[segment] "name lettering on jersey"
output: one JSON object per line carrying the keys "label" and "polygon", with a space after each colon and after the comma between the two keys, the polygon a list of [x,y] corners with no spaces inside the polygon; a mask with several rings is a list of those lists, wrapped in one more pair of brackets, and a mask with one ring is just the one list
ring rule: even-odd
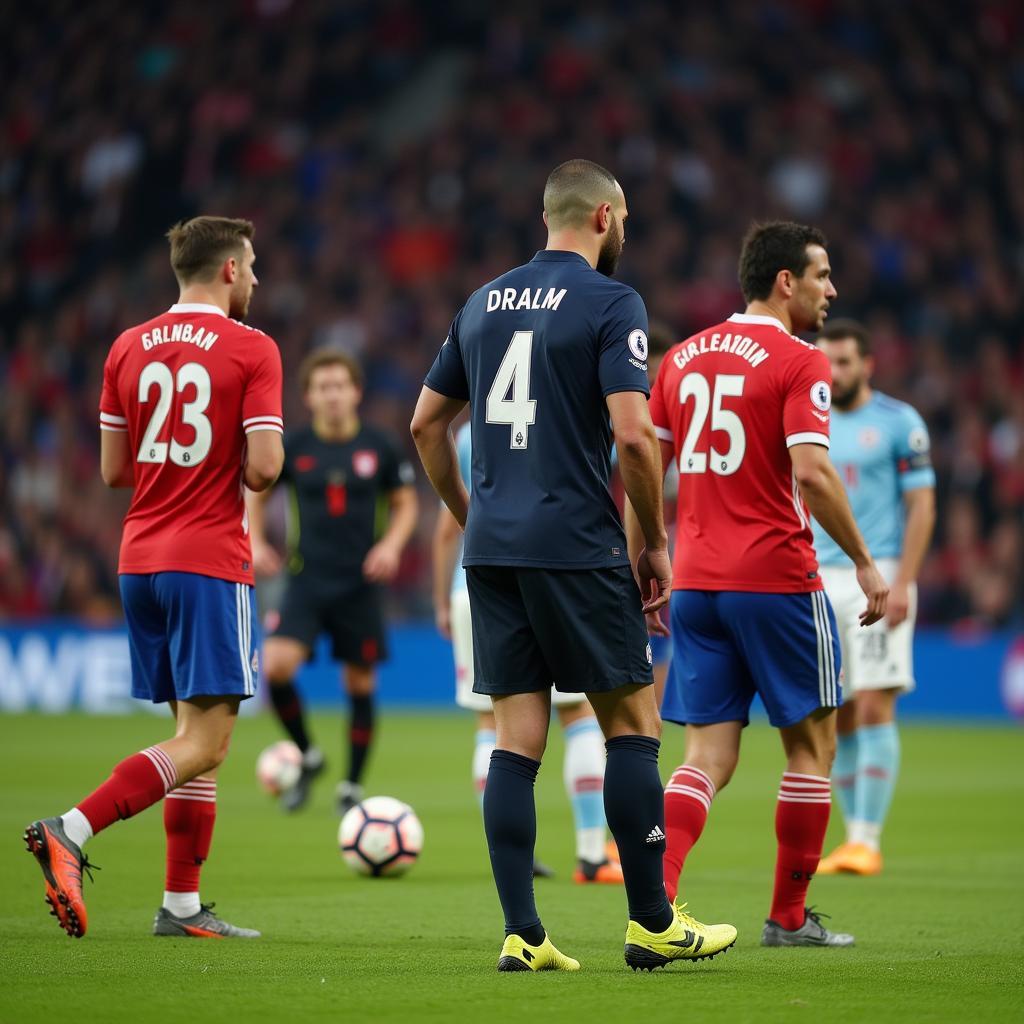
{"label": "name lettering on jersey", "polygon": [[486,311],[490,312],[498,310],[507,311],[528,309],[529,310],[545,310],[556,311],[567,292],[567,288],[562,288],[557,291],[553,288],[543,289],[524,289],[520,292],[513,288],[488,290]]}
{"label": "name lettering on jersey", "polygon": [[144,350],[150,351],[154,346],[175,342],[197,345],[205,351],[209,351],[219,338],[219,334],[207,330],[202,326],[196,327],[190,322],[178,323],[171,325],[159,325],[152,330],[141,335],[141,339]]}
{"label": "name lettering on jersey", "polygon": [[735,354],[745,359],[752,367],[756,367],[769,358],[770,353],[748,336],[728,333],[723,335],[715,331],[709,339],[702,335],[698,341],[691,341],[674,352],[673,360],[678,368],[682,369],[697,355],[715,352]]}

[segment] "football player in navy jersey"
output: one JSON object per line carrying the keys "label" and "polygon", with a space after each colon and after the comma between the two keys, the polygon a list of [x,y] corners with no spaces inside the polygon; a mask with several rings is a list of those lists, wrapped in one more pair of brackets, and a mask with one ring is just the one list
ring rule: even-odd
{"label": "football player in navy jersey", "polygon": [[[636,291],[612,279],[624,243],[625,197],[613,175],[595,163],[577,158],[555,168],[544,187],[544,216],[549,242],[531,261],[480,287],[457,314],[421,392],[411,428],[431,483],[465,532],[464,554],[474,635],[475,691],[492,697],[498,737],[485,787],[484,816],[492,867],[505,918],[506,939],[497,966],[502,971],[577,970],[580,963],[556,950],[541,924],[533,898],[532,869],[536,824],[533,790],[550,723],[550,689],[587,694],[608,742],[604,794],[608,823],[618,845],[630,912],[624,957],[634,969],[711,956],[735,942],[736,930],[728,925],[704,926],[668,903],[663,884],[664,814],[658,763],[660,724],[652,686],[651,653],[643,614],[667,603],[671,574],[662,509],[661,463],[647,403],[647,313]],[[621,521],[608,487],[613,431],[625,490],[638,516],[646,545],[636,563],[642,596],[629,563]],[[449,424],[469,402],[472,434],[472,503],[460,473]]]}

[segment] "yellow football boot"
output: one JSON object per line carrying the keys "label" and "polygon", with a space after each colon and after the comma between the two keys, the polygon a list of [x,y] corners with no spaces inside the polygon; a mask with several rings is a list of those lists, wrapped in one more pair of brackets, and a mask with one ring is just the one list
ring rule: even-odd
{"label": "yellow football boot", "polygon": [[531,946],[515,933],[506,937],[497,966],[498,972],[527,971],[580,971],[580,962],[561,953],[552,943],[547,935],[539,946]]}
{"label": "yellow football boot", "polygon": [[674,921],[663,933],[652,933],[631,919],[628,924],[625,945],[625,962],[634,970],[652,970],[666,965],[673,960],[698,960],[709,959],[729,948],[736,942],[737,929],[729,924],[705,925],[682,911],[686,905],[673,905]]}

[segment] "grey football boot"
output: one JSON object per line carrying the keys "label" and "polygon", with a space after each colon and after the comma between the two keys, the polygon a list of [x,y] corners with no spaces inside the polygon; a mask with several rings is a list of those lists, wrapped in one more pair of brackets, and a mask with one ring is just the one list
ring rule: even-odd
{"label": "grey football boot", "polygon": [[852,934],[832,932],[821,923],[821,918],[829,916],[808,907],[805,911],[805,919],[801,927],[795,930],[784,929],[780,924],[770,919],[765,922],[760,945],[768,947],[799,946],[826,947],[846,947],[853,946],[855,941]]}
{"label": "grey football boot", "polygon": [[261,933],[256,930],[238,927],[222,920],[213,911],[214,903],[202,904],[199,912],[188,917],[180,918],[170,913],[167,909],[162,907],[158,910],[154,921],[153,932],[154,936],[169,937],[220,938],[237,938],[252,939],[261,937]]}

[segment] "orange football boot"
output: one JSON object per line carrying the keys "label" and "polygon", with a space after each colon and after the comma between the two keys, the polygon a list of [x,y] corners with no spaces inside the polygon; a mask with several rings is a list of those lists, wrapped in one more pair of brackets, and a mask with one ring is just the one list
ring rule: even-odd
{"label": "orange football boot", "polygon": [[844,843],[820,861],[816,874],[821,875],[833,875],[843,873],[870,876],[882,873],[883,859],[880,853],[861,843]]}
{"label": "orange football boot", "polygon": [[46,886],[46,901],[51,905],[51,914],[57,918],[62,929],[71,937],[81,938],[87,930],[87,914],[82,892],[82,869],[88,873],[91,866],[79,847],[68,838],[64,831],[59,816],[32,822],[25,831],[24,838],[28,849],[36,858],[44,875]]}
{"label": "orange football boot", "polygon": [[573,878],[577,884],[599,884],[622,885],[624,880],[621,864],[616,860],[606,860],[603,864],[596,865],[583,861],[577,861],[577,866]]}

